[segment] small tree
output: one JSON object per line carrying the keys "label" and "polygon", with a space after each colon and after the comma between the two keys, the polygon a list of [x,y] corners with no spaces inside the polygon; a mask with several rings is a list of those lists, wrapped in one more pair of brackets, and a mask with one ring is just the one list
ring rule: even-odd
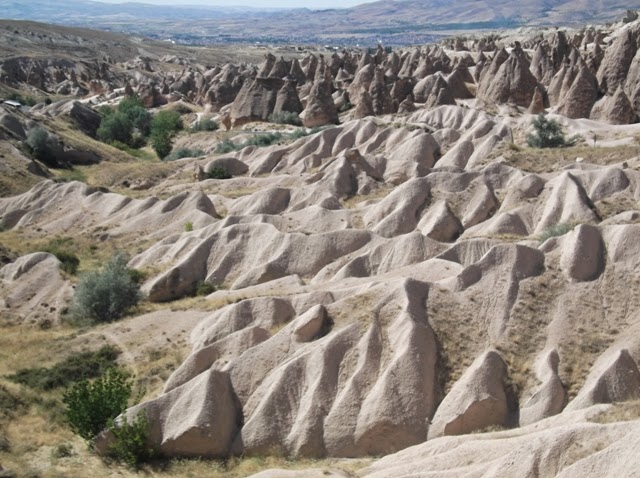
{"label": "small tree", "polygon": [[137,469],[140,465],[153,459],[157,454],[156,450],[148,444],[149,440],[149,429],[150,425],[146,412],[142,411],[137,414],[133,420],[129,421],[124,414],[117,424],[113,419],[109,421],[108,429],[113,436],[113,440],[109,447],[108,452],[109,456],[119,461],[124,463],[132,468]]}
{"label": "small tree", "polygon": [[151,143],[153,148],[160,158],[163,159],[171,153],[172,147],[171,141],[173,134],[182,128],[182,120],[178,112],[165,110],[157,113],[153,118],[151,124]]}
{"label": "small tree", "polygon": [[537,148],[552,148],[566,146],[567,144],[564,133],[560,124],[556,121],[552,119],[548,119],[546,115],[543,113],[534,119],[532,123],[535,133],[527,136],[527,143],[530,147]]}
{"label": "small tree", "polygon": [[26,143],[31,150],[35,158],[47,164],[55,163],[55,149],[54,138],[44,129],[40,127],[34,127],[29,133]]}
{"label": "small tree", "polygon": [[83,276],[76,287],[72,307],[72,316],[78,321],[87,320],[94,322],[110,322],[121,318],[128,310],[139,302],[140,298],[139,286],[132,279],[128,272],[126,255],[118,254],[112,258],[102,270],[91,272]]}
{"label": "small tree", "polygon": [[101,377],[92,382],[85,380],[74,385],[69,391],[64,394],[63,401],[66,407],[65,416],[73,432],[83,438],[87,443],[91,444],[96,436],[114,419],[125,411],[132,391],[132,381],[123,371],[115,368],[109,370]]}
{"label": "small tree", "polygon": [[164,159],[170,154],[172,150],[172,145],[170,133],[166,132],[153,132],[151,136],[151,144],[154,150],[160,159]]}
{"label": "small tree", "polygon": [[145,109],[143,104],[138,95],[138,94],[125,98],[118,104],[117,111],[123,113],[131,121],[133,125],[143,136],[147,136],[150,132],[151,120],[151,114]]}
{"label": "small tree", "polygon": [[97,135],[100,140],[104,142],[111,142],[118,141],[125,144],[129,144],[132,142],[133,122],[123,113],[118,111],[103,118],[97,131]]}

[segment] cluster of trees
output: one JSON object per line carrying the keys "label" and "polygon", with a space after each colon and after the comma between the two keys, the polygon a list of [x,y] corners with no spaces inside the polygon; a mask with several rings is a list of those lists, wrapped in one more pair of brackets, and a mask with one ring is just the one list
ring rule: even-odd
{"label": "cluster of trees", "polygon": [[124,146],[136,149],[146,145],[148,140],[156,153],[162,160],[172,152],[172,139],[176,132],[182,129],[183,125],[179,112],[165,110],[152,115],[145,109],[141,101],[137,95],[133,95],[122,100],[115,109],[111,108],[102,108],[103,119],[97,133],[98,138],[102,141],[118,147]]}

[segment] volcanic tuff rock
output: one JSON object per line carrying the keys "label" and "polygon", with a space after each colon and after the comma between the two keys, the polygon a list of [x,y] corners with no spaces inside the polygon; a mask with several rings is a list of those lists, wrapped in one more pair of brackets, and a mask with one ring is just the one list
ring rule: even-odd
{"label": "volcanic tuff rock", "polygon": [[[125,413],[130,420],[143,409],[152,423],[150,441],[168,456],[225,457],[274,453],[305,457],[358,457],[393,453],[357,473],[363,476],[589,476],[626,476],[621,462],[635,464],[639,423],[593,423],[594,416],[640,398],[638,322],[640,253],[637,203],[640,176],[632,142],[638,126],[607,126],[636,120],[634,60],[613,92],[607,90],[618,76],[610,53],[598,71],[590,52],[581,51],[585,37],[600,45],[595,29],[574,35],[555,32],[503,49],[475,54],[489,43],[462,42],[373,55],[346,51],[325,57],[307,56],[298,62],[267,56],[262,65],[199,65],[171,60],[180,70],[163,70],[151,56],[131,61],[126,90],[100,65],[94,78],[53,70],[41,76],[47,88],[60,79],[102,89],[111,102],[136,91],[148,92],[147,100],[184,98],[176,108],[195,103],[226,116],[238,127],[281,111],[300,112],[306,126],[332,125],[302,137],[283,135],[279,144],[184,159],[168,164],[173,172],[131,195],[74,182],[41,181],[25,193],[0,199],[0,220],[10,236],[37,238],[78,235],[84,240],[131,245],[130,267],[148,272],[141,289],[156,308],[204,307],[185,331],[191,347],[159,391]],[[0,315],[20,324],[56,319],[73,292],[71,284],[53,255],[38,252],[20,257],[9,255],[0,271]],[[537,152],[520,148],[535,115],[550,105],[568,133],[597,134],[600,150],[582,144],[586,159],[575,160],[572,149]],[[53,125],[94,118],[90,100],[37,106],[28,114],[3,110],[0,135],[22,142],[34,124]],[[208,133],[178,136],[179,145],[217,146]],[[217,286],[210,296],[168,305],[160,303],[191,297],[203,282]],[[214,168],[225,168],[233,177],[221,181],[205,177]],[[630,37],[618,28],[612,33],[613,45],[623,45]],[[104,432],[96,444],[103,451],[113,437]],[[141,317],[126,317],[120,326],[139,326]],[[355,109],[338,114],[353,98]],[[299,476],[316,476],[324,470],[310,470]],[[261,476],[287,476],[273,469]],[[483,101],[499,104],[482,111]]]}

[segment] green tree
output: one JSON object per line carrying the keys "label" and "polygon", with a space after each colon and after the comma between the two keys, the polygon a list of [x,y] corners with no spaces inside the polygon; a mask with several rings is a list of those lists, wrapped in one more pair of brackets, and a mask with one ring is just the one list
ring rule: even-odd
{"label": "green tree", "polygon": [[151,122],[151,129],[152,133],[155,131],[166,131],[170,133],[174,133],[182,129],[183,125],[179,112],[168,110],[163,110],[154,115]]}
{"label": "green tree", "polygon": [[552,148],[566,146],[567,142],[561,126],[558,122],[552,119],[548,119],[546,115],[543,113],[533,120],[532,124],[534,128],[534,133],[527,136],[527,143],[530,147],[539,148]]}
{"label": "green tree", "polygon": [[118,369],[114,368],[108,370],[103,376],[93,381],[84,380],[76,384],[64,394],[63,401],[65,405],[65,415],[72,431],[81,437],[90,444],[99,433],[106,428],[111,421],[125,411],[132,391],[132,381],[126,373]]}
{"label": "green tree", "polygon": [[125,255],[119,254],[111,259],[102,270],[87,273],[81,278],[75,290],[71,312],[72,316],[79,321],[88,320],[94,322],[110,322],[121,318],[129,309],[137,304],[141,297],[139,285],[134,282],[126,267],[127,259]]}
{"label": "green tree", "polygon": [[151,136],[151,144],[154,150],[160,159],[164,159],[170,154],[172,150],[172,146],[171,137],[170,133],[165,131],[159,131],[157,132],[153,132]]}
{"label": "green tree", "polygon": [[151,143],[154,150],[162,160],[171,153],[172,147],[172,138],[175,133],[182,128],[182,120],[179,114],[174,111],[165,110],[157,113],[153,118],[151,122]]}
{"label": "green tree", "polygon": [[35,158],[47,164],[55,164],[55,145],[54,143],[55,139],[44,129],[40,127],[35,127],[29,132],[26,143],[31,150]]}
{"label": "green tree", "polygon": [[133,123],[124,113],[117,111],[116,112],[103,118],[99,128],[97,131],[97,135],[100,140],[107,143],[117,141],[126,144],[130,144],[132,141]]}
{"label": "green tree", "polygon": [[122,113],[127,116],[132,123],[134,128],[135,128],[144,136],[148,136],[150,132],[151,122],[151,114],[145,109],[143,104],[138,95],[135,95],[125,98],[118,104],[117,111]]}
{"label": "green tree", "polygon": [[149,430],[150,424],[147,416],[145,412],[141,411],[130,422],[124,414],[117,424],[113,419],[109,423],[108,428],[113,436],[113,440],[108,449],[108,454],[115,459],[135,469],[139,468],[140,464],[152,460],[157,454],[156,450],[149,445]]}

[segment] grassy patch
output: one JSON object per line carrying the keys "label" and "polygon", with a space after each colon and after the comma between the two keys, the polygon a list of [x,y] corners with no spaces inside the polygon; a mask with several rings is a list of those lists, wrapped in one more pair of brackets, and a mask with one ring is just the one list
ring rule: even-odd
{"label": "grassy patch", "polygon": [[562,236],[570,232],[575,228],[575,224],[565,223],[559,223],[559,224],[552,226],[548,228],[539,235],[538,239],[541,244],[545,242],[550,238]]}
{"label": "grassy patch", "polygon": [[627,421],[632,421],[640,419],[640,400],[626,402],[613,404],[608,410],[590,419],[590,421],[603,424]]}
{"label": "grassy patch", "polygon": [[100,376],[108,369],[114,367],[120,351],[112,346],[104,346],[97,351],[75,353],[49,368],[42,367],[24,368],[6,377],[11,381],[38,390],[50,390],[67,386],[72,383]]}

